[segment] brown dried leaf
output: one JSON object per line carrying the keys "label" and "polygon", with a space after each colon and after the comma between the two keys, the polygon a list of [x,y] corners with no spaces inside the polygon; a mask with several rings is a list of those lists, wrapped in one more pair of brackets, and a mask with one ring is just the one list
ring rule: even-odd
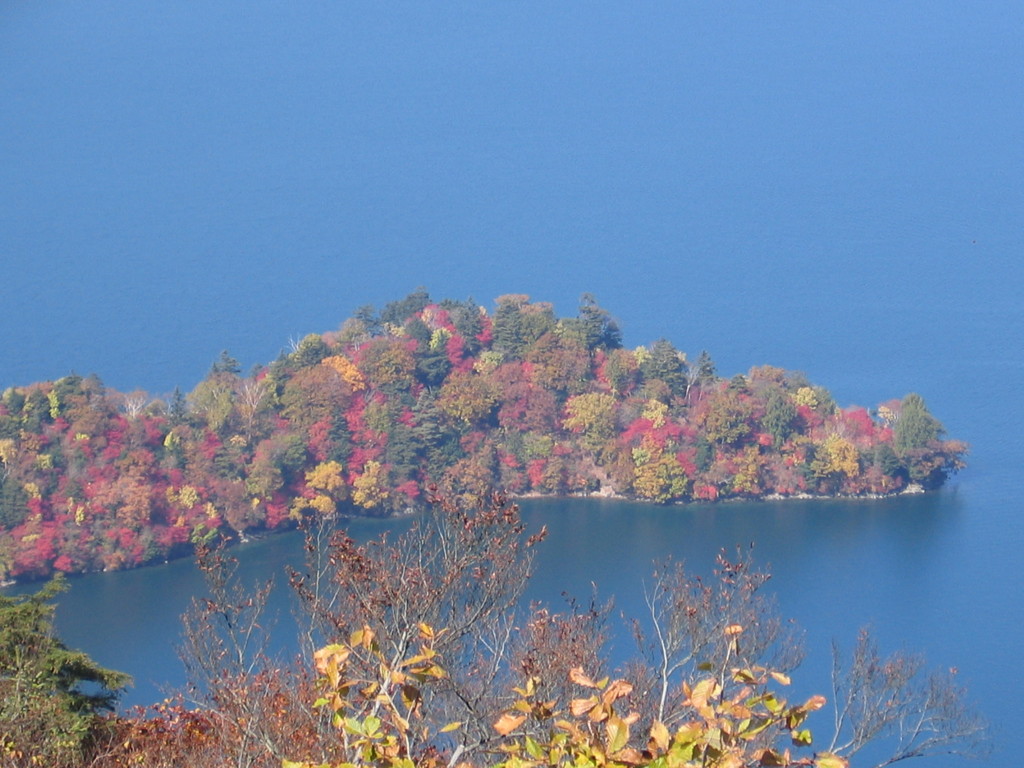
{"label": "brown dried leaf", "polygon": [[808,712],[815,711],[822,708],[827,703],[827,699],[821,695],[815,695],[810,698],[802,707],[803,710]]}
{"label": "brown dried leaf", "polygon": [[611,683],[602,695],[602,699],[605,704],[610,704],[618,699],[629,695],[633,691],[633,686],[629,683],[620,679]]}
{"label": "brown dried leaf", "polygon": [[597,684],[588,676],[583,671],[582,667],[575,667],[570,670],[569,675],[570,680],[575,683],[584,687],[591,688],[598,688]]}
{"label": "brown dried leaf", "polygon": [[505,736],[512,732],[526,721],[526,715],[514,715],[510,713],[504,713],[498,721],[494,723],[493,727],[500,735]]}
{"label": "brown dried leaf", "polygon": [[580,717],[588,713],[598,704],[599,700],[595,696],[584,699],[573,699],[570,703],[570,710],[575,717]]}

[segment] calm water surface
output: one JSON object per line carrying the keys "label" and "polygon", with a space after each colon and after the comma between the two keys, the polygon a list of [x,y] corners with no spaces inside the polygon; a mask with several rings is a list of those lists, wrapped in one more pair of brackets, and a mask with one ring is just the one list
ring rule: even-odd
{"label": "calm water surface", "polygon": [[[655,561],[671,556],[685,561],[696,573],[709,574],[717,554],[754,543],[757,562],[769,569],[787,616],[798,620],[817,638],[830,638],[826,625],[849,635],[867,623],[876,625],[883,637],[902,637],[911,629],[938,619],[920,597],[944,570],[942,555],[952,548],[963,509],[958,491],[872,502],[806,501],[660,507],[612,500],[565,499],[525,500],[520,505],[531,531],[547,524],[550,534],[539,555],[526,600],[540,600],[558,609],[565,595],[588,598],[595,588],[599,597],[615,597],[617,611],[631,617],[642,615],[641,591]],[[171,652],[180,633],[179,616],[189,605],[190,596],[204,592],[202,578],[190,561],[182,560],[129,573],[99,574],[76,578],[61,610],[61,629],[74,641],[97,650],[110,664],[129,665],[141,679],[127,701],[140,704],[154,699],[152,684],[183,680]],[[251,543],[234,550],[240,561],[240,577],[252,584],[272,576],[283,585],[285,565],[303,565],[302,536],[292,532]],[[283,586],[275,592],[273,611],[282,625],[281,649],[295,649],[288,632],[291,610],[290,590]],[[407,523],[357,519],[348,522],[349,531],[362,541]],[[614,655],[622,659],[632,648],[618,644]]]}
{"label": "calm water surface", "polygon": [[[782,615],[806,629],[807,659],[797,679],[800,693],[827,691],[831,640],[850,646],[859,628],[870,624],[884,648],[923,650],[934,664],[960,667],[975,695],[1000,696],[1001,684],[984,654],[1007,652],[993,637],[1017,631],[1012,618],[994,604],[987,579],[970,567],[958,567],[955,561],[967,558],[975,522],[969,517],[967,491],[961,486],[941,493],[876,501],[805,501],[662,507],[606,500],[525,500],[521,506],[531,530],[546,524],[551,534],[538,553],[537,569],[525,599],[564,607],[565,596],[615,598],[615,615],[643,617],[642,588],[654,561],[668,556],[684,559],[694,572],[710,574],[717,552],[754,543],[757,561],[769,568]],[[184,674],[174,655],[180,636],[179,615],[203,588],[201,577],[188,560],[128,573],[100,574],[77,578],[60,609],[60,628],[69,641],[90,651],[103,662],[130,671],[136,676],[136,687],[125,697],[125,704],[149,703],[184,683]],[[253,583],[272,575],[283,585],[285,564],[302,565],[301,536],[286,533],[239,548],[240,577]],[[290,657],[296,650],[290,591],[283,586],[274,593],[270,613],[277,618],[276,651]],[[395,525],[384,521],[354,520],[349,529],[359,538],[370,538]],[[634,652],[629,633],[620,627],[611,642],[610,656],[621,661]]]}

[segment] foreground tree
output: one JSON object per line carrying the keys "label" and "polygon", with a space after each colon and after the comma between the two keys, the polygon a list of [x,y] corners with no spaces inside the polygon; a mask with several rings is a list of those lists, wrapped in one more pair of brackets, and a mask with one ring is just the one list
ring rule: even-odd
{"label": "foreground tree", "polygon": [[979,757],[987,752],[987,724],[967,703],[966,692],[955,680],[956,670],[928,671],[921,655],[899,652],[883,657],[870,634],[864,629],[859,636],[849,660],[834,646],[833,693],[834,728],[830,749],[849,757],[865,752],[883,756],[872,765],[879,768],[910,758],[946,754],[962,757]]}
{"label": "foreground tree", "polygon": [[[530,573],[533,547],[544,535],[525,537],[517,507],[498,494],[473,509],[437,499],[431,512],[413,524],[410,530],[392,543],[386,537],[362,546],[341,530],[330,537],[325,548],[311,537],[308,548],[314,558],[306,573],[292,572],[291,580],[300,597],[309,620],[308,639],[320,641],[351,637],[361,632],[372,634],[374,652],[353,653],[349,662],[359,679],[373,679],[381,664],[398,669],[414,652],[424,627],[444,627],[444,632],[431,637],[432,647],[448,660],[448,672],[430,692],[432,712],[446,723],[431,722],[435,730],[450,721],[463,722],[461,751],[475,752],[495,739],[489,723],[505,703],[500,698],[517,637],[516,608]],[[410,736],[410,743],[420,746],[420,739]],[[376,715],[379,705],[371,704],[369,710]]]}
{"label": "foreground tree", "polygon": [[[741,647],[746,628],[738,624],[725,625],[716,642],[726,651],[721,669],[702,664],[703,675],[681,684],[680,720],[672,726],[657,718],[648,725],[634,708],[636,688],[627,678],[594,680],[580,665],[567,673],[576,695],[562,699],[546,697],[540,675],[513,689],[515,700],[491,725],[501,740],[491,764],[505,768],[578,766],[684,768],[754,768],[758,767],[849,768],[851,756],[888,728],[898,733],[898,748],[874,766],[880,768],[910,758],[945,752],[976,758],[980,752],[944,749],[952,745],[965,746],[979,737],[975,719],[959,706],[946,706],[960,694],[929,691],[922,697],[913,686],[906,686],[917,670],[891,658],[880,671],[886,682],[878,686],[876,671],[855,668],[862,660],[870,664],[878,658],[862,640],[851,676],[850,696],[836,712],[836,728],[842,731],[847,714],[854,737],[842,744],[838,734],[827,749],[814,749],[814,734],[806,725],[811,715],[828,704],[819,694],[792,705],[780,692],[792,682],[788,675],[760,665],[743,666]],[[340,762],[283,761],[283,768],[345,768],[358,764],[397,768],[467,765],[460,747],[448,752],[441,746],[464,725],[453,721],[435,730],[425,710],[426,690],[447,677],[435,644],[443,633],[421,624],[418,647],[396,664],[389,662],[368,626],[345,641],[326,646],[315,653],[321,695],[314,706],[328,711],[345,754]],[[369,679],[356,674],[353,661],[361,657],[377,660]]]}
{"label": "foreground tree", "polygon": [[78,764],[107,726],[100,714],[112,709],[121,690],[131,683],[129,675],[99,666],[84,653],[67,648],[54,632],[54,598],[67,588],[63,578],[56,578],[35,593],[18,596],[0,596],[0,759],[4,766],[69,766]]}
{"label": "foreground tree", "polygon": [[[679,684],[680,679],[695,680],[710,670],[716,671],[719,686],[728,694],[730,668],[766,664],[776,671],[789,672],[799,665],[803,655],[799,635],[791,628],[787,628],[777,615],[773,601],[763,588],[771,577],[753,567],[749,557],[741,554],[733,562],[719,554],[716,569],[710,580],[689,574],[682,563],[669,561],[656,566],[650,585],[645,588],[646,621],[634,620],[634,632],[642,657],[631,664],[628,676],[642,695],[635,705],[646,727],[658,721],[671,728],[686,719],[687,694]],[[743,644],[733,642],[729,627],[744,627]]]}
{"label": "foreground tree", "polygon": [[[603,647],[608,607],[570,602],[566,611],[517,606],[529,574],[533,548],[544,535],[527,536],[515,506],[499,495],[471,508],[442,501],[394,540],[385,536],[364,545],[331,528],[331,518],[308,518],[309,567],[290,576],[305,611],[303,643],[314,664],[271,659],[266,651],[265,589],[251,594],[235,583],[230,560],[215,551],[204,556],[211,597],[198,600],[187,622],[188,657],[203,718],[184,728],[181,713],[161,716],[179,749],[173,760],[140,747],[131,757],[135,764],[229,764],[239,766],[378,766],[388,768],[495,765],[511,768],[564,765],[689,767],[796,766],[843,768],[869,756],[877,767],[933,754],[980,754],[985,726],[947,675],[925,675],[921,659],[903,654],[882,658],[865,632],[849,661],[837,661],[831,719],[812,713],[830,706],[823,696],[787,704],[783,691],[802,657],[798,639],[779,618],[765,587],[769,576],[753,567],[748,556],[721,557],[711,578],[694,577],[676,562],[660,565],[645,592],[648,614],[636,623],[640,656],[612,674]],[[122,758],[95,765],[132,765]]]}

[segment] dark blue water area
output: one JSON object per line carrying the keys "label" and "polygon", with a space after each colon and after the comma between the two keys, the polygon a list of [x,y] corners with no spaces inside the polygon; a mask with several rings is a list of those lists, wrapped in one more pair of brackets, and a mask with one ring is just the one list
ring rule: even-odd
{"label": "dark blue water area", "polygon": [[[598,595],[614,596],[617,610],[628,617],[644,617],[643,585],[650,582],[652,562],[668,557],[683,560],[694,575],[710,576],[719,552],[735,560],[736,550],[752,546],[755,563],[772,573],[769,590],[778,596],[780,613],[807,630],[809,679],[824,685],[831,639],[852,642],[859,628],[870,624],[884,642],[901,644],[900,638],[917,637],[922,628],[939,622],[946,608],[932,594],[933,575],[942,572],[941,555],[944,543],[952,536],[959,505],[952,496],[870,503],[805,501],[723,505],[716,507],[652,508],[583,502],[570,504],[568,509],[549,503],[529,507],[531,513],[546,520],[553,534],[549,547],[558,554],[541,562],[536,587],[539,595],[553,587],[586,597],[595,586]],[[549,521],[566,512],[571,521],[560,528]],[[628,643],[615,651],[618,656],[632,650]],[[546,599],[555,603],[557,596],[548,592]],[[941,651],[944,640],[930,650]]]}
{"label": "dark blue water area", "polygon": [[[224,347],[248,366],[269,362],[293,338],[334,328],[361,304],[384,305],[423,284],[438,298],[528,293],[571,315],[582,292],[590,292],[620,320],[629,347],[666,337],[693,356],[707,348],[726,377],[766,363],[804,371],[844,405],[868,406],[917,390],[954,437],[971,442],[970,466],[939,494],[874,502],[816,501],[659,508],[590,500],[529,501],[523,512],[552,530],[530,596],[558,604],[560,592],[614,596],[620,610],[635,614],[652,559],[671,553],[707,574],[717,551],[755,542],[755,559],[772,569],[780,610],[807,630],[807,685],[820,689],[831,639],[850,644],[859,626],[871,623],[884,649],[920,649],[937,666],[954,666],[997,729],[996,766],[1024,751],[1013,675],[1024,640],[1024,512],[1020,492],[1024,415],[1024,121],[1020,42],[1024,5],[1015,2],[791,3],[516,4],[312,3],[299,8],[257,0],[139,5],[7,2],[0,14],[0,388],[91,371],[119,390],[190,390]],[[60,610],[60,631],[105,663],[134,673],[138,682],[127,703],[148,703],[183,678],[173,655],[181,614],[200,584],[191,564],[184,560],[145,570],[76,578]],[[282,535],[239,548],[247,578],[282,574],[283,562],[302,559],[299,539]],[[284,590],[275,606],[285,627],[291,610]]]}
{"label": "dark blue water area", "polygon": [[[129,572],[107,573],[70,577],[70,591],[60,600],[57,629],[70,646],[86,649],[102,664],[132,672],[134,684],[121,699],[120,708],[143,707],[187,690],[189,680],[181,656],[184,638],[183,615],[193,609],[194,599],[210,595],[204,576],[190,557]],[[235,562],[233,581],[251,595],[269,583],[273,589],[258,623],[266,632],[265,653],[287,664],[303,652],[299,642],[300,612],[298,601],[288,584],[290,567],[300,572],[308,571],[303,533],[294,531],[249,541],[228,550],[227,556]],[[354,519],[346,526],[351,536],[366,542],[384,533],[394,537],[409,525],[409,520]],[[15,592],[30,590],[32,585],[19,585]]]}

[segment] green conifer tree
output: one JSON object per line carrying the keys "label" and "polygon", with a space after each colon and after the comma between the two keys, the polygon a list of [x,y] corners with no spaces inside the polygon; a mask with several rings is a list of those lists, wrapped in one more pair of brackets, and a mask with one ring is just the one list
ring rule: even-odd
{"label": "green conifer tree", "polygon": [[0,595],[0,757],[5,765],[67,765],[76,762],[102,724],[101,713],[112,709],[121,690],[131,683],[130,675],[101,667],[85,653],[67,648],[54,632],[55,597],[66,589],[66,582],[59,576],[34,593],[14,596]]}

